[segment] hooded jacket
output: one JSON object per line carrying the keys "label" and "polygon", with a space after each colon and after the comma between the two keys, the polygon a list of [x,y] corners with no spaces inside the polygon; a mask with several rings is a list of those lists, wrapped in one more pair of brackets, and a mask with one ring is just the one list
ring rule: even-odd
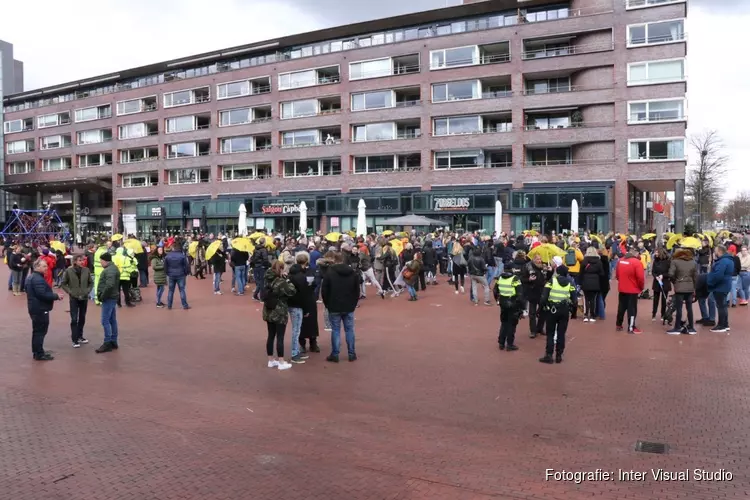
{"label": "hooded jacket", "polygon": [[288,321],[288,299],[296,293],[294,285],[287,279],[276,274],[270,267],[265,274],[265,285],[274,298],[273,302],[274,304],[273,308],[269,307],[270,300],[264,301],[262,314],[263,320],[269,323],[273,323],[285,325]]}
{"label": "hooded jacket", "polygon": [[164,262],[166,257],[166,254],[160,256],[156,250],[149,256],[152,268],[154,272],[153,276],[153,280],[154,284],[158,286],[162,286],[167,284],[167,278],[165,270],[165,266]]}
{"label": "hooded jacket", "polygon": [[[671,290],[671,282],[669,278],[669,274],[671,266],[671,260],[669,257],[660,259],[656,258],[653,260],[652,271],[653,277],[662,276],[663,288],[664,293],[668,294]],[[652,286],[652,290],[661,292],[660,290],[658,281],[654,278]]]}
{"label": "hooded jacket", "polygon": [[584,292],[601,292],[601,278],[604,274],[603,266],[600,257],[586,256],[583,260],[580,273],[581,279],[581,287]]}
{"label": "hooded jacket", "polygon": [[422,254],[422,261],[424,265],[427,269],[431,269],[437,265],[437,254],[432,242],[433,241],[427,241],[424,246]]}
{"label": "hooded jacket", "polygon": [[712,268],[708,274],[707,279],[707,284],[709,292],[729,293],[731,291],[732,279],[734,268],[734,261],[732,257],[729,253],[726,253],[715,261]]}
{"label": "hooded jacket", "polygon": [[631,254],[628,254],[624,257],[619,259],[616,269],[616,277],[618,281],[618,289],[619,293],[634,294],[640,294],[643,290],[645,282],[645,273],[641,262],[639,258]]}
{"label": "hooded jacket", "polygon": [[329,313],[340,313],[342,314],[353,313],[356,308],[359,299],[360,291],[360,274],[355,272],[349,265],[343,263],[339,264],[333,264],[324,275],[321,289],[322,297],[325,306]]}
{"label": "hooded jacket", "polygon": [[690,294],[695,293],[697,276],[697,269],[692,252],[684,249],[678,249],[674,254],[670,265],[668,274],[669,278],[674,285],[674,293],[680,293]]}
{"label": "hooded jacket", "polygon": [[289,308],[297,308],[302,309],[304,314],[309,314],[315,307],[315,300],[312,286],[308,284],[305,269],[300,265],[295,263],[290,268],[288,276],[289,281],[295,286],[295,294],[289,297],[287,302]]}

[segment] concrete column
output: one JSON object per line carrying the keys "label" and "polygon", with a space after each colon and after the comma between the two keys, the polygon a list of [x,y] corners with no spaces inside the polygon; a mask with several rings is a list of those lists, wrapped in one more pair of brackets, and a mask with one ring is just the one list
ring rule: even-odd
{"label": "concrete column", "polygon": [[36,194],[36,204],[35,209],[40,210],[42,209],[42,193],[39,191],[37,191]]}
{"label": "concrete column", "polygon": [[81,218],[81,211],[80,192],[76,189],[74,189],[72,194],[73,218],[73,229],[72,233],[76,242],[82,241]]}
{"label": "concrete column", "polygon": [[685,182],[682,178],[675,181],[675,196],[674,211],[675,233],[678,234],[683,232],[684,228],[684,198]]}

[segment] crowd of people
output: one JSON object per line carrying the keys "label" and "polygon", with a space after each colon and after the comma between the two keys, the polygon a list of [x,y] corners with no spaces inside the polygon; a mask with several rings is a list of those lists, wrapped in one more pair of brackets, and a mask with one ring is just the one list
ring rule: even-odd
{"label": "crowd of people", "polygon": [[[263,303],[262,316],[267,325],[268,368],[286,370],[309,359],[309,353],[320,353],[318,306],[322,302],[323,328],[331,333],[331,349],[326,361],[339,362],[342,324],[350,363],[356,361],[354,313],[370,286],[381,299],[396,298],[406,291],[411,302],[442,278],[458,295],[468,293],[472,305],[500,306],[499,349],[516,352],[516,331],[522,319],[528,319],[529,338],[547,337],[542,363],[562,363],[569,323],[580,317],[585,324],[605,320],[606,301],[612,285],[617,287],[616,331],[641,334],[637,321],[639,299],[652,299],[652,321],[662,321],[670,335],[697,333],[696,325],[710,326],[710,332],[729,332],[729,308],[747,305],[750,298],[750,233],[701,235],[632,235],[582,233],[539,235],[532,231],[495,235],[441,231],[430,233],[386,233],[355,237],[344,234],[297,236],[256,233],[249,238],[230,238],[224,234],[161,238],[156,241],[139,241],[131,234],[124,240],[119,236],[90,242],[84,249],[66,248],[58,242],[9,242],[4,247],[10,274],[8,286],[14,295],[26,294],[32,323],[32,352],[35,360],[53,359],[42,347],[54,302],[69,296],[72,344],[75,349],[88,342],[83,333],[89,301],[101,307],[104,342],[95,352],[102,353],[118,349],[117,307],[137,307],[143,289],[155,285],[155,307],[172,309],[176,289],[183,309],[188,311],[187,279],[205,280],[212,275],[213,294],[221,296],[225,273],[231,271],[231,292],[239,297],[252,290],[252,299]],[[291,327],[290,356],[285,356],[285,336],[288,323]],[[692,303],[698,303],[701,317],[695,322]],[[647,275],[654,276],[648,288]]]}

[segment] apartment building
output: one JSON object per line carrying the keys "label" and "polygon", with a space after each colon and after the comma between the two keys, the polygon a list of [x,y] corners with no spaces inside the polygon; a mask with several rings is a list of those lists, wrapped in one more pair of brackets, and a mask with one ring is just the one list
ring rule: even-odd
{"label": "apartment building", "polygon": [[[23,62],[19,61],[14,58],[14,49],[13,45],[6,41],[0,40],[0,101],[6,95],[23,92]],[[7,192],[0,189],[0,223],[4,223],[6,219],[6,214],[8,207],[12,206],[12,201]],[[4,154],[4,148],[0,148],[0,165],[5,165]],[[5,183],[5,168],[0,173],[0,187]],[[0,145],[3,145],[3,130],[0,130]],[[3,121],[3,116],[2,109],[0,109],[0,121]]]}
{"label": "apartment building", "polygon": [[493,228],[495,200],[504,203],[504,229],[561,230],[570,227],[570,202],[578,200],[581,227],[597,230],[643,231],[652,218],[634,206],[654,206],[652,193],[676,191],[675,224],[681,226],[686,158],[686,2],[682,0],[489,0],[468,2],[463,5],[366,22],[208,53],[5,97],[6,189],[35,196],[38,203],[58,198],[104,212],[92,224],[105,225],[121,212],[145,234],[156,230],[165,218],[170,230],[191,229],[205,207],[212,231],[236,229],[239,203],[247,206],[249,226],[288,231],[297,226],[300,202],[307,204],[309,228],[346,231],[356,225],[357,202],[364,197],[370,229],[380,229],[382,219],[411,212],[445,220],[447,226],[469,230]]}

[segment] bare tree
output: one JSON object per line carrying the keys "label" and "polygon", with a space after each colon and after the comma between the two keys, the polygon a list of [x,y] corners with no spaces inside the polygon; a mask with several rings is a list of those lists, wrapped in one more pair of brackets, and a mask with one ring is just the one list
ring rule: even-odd
{"label": "bare tree", "polygon": [[724,145],[715,129],[691,136],[689,146],[693,151],[698,161],[688,169],[686,183],[686,205],[691,213],[698,213],[700,217],[699,230],[708,222],[713,219],[721,204],[723,192],[723,183],[727,169],[728,157],[724,153]]}
{"label": "bare tree", "polygon": [[737,226],[750,224],[750,192],[746,191],[738,194],[735,197],[728,201],[723,210],[723,220],[728,224]]}

